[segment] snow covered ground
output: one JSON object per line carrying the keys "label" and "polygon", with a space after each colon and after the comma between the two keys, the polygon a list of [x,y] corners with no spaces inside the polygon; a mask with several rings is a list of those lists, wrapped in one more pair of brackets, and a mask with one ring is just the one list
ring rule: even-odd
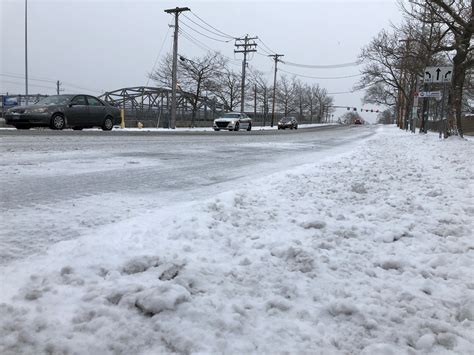
{"label": "snow covered ground", "polygon": [[251,187],[221,193],[208,200],[178,203],[112,225],[98,227],[89,235],[55,244],[43,256],[35,256],[1,267],[0,320],[0,353],[100,354],[211,353],[289,353],[351,354],[472,354],[474,347],[474,242],[473,238],[474,210],[474,142],[453,138],[441,140],[434,134],[423,136],[410,134],[391,127],[382,127],[376,135],[360,142],[356,150],[256,179]]}

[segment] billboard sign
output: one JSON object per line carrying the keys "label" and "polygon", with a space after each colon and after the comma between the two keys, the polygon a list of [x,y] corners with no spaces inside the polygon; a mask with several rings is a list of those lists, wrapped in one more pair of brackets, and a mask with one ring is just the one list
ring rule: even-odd
{"label": "billboard sign", "polygon": [[16,96],[3,96],[2,105],[7,108],[10,107],[17,106],[18,104],[18,97]]}

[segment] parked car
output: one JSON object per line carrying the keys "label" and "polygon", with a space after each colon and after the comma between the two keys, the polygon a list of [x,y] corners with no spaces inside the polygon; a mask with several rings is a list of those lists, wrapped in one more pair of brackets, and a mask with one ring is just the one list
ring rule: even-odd
{"label": "parked car", "polygon": [[49,127],[52,129],[61,130],[69,127],[79,130],[84,128],[99,127],[105,130],[111,130],[114,125],[120,124],[121,120],[120,110],[112,106],[96,97],[80,94],[82,95],[55,95],[46,97],[32,105],[15,107],[8,109],[5,115],[5,121],[7,125],[12,125],[18,129],[28,129],[32,127]]}
{"label": "parked car", "polygon": [[252,122],[250,117],[248,117],[245,113],[229,112],[218,118],[214,120],[213,125],[214,131],[218,131],[221,129],[232,131],[238,131],[241,129],[245,129],[250,132],[252,127]]}
{"label": "parked car", "polygon": [[354,124],[362,124],[362,121],[359,119],[355,119]]}
{"label": "parked car", "polygon": [[278,129],[284,129],[288,128],[293,129],[297,129],[298,127],[298,123],[295,117],[283,117],[278,123]]}

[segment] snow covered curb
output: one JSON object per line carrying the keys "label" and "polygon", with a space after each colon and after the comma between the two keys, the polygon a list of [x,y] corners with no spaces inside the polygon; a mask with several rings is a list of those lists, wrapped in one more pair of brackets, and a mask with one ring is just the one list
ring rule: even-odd
{"label": "snow covered curb", "polygon": [[432,353],[468,354],[474,345],[473,219],[473,142],[456,139],[440,140],[434,135],[411,135],[393,128],[384,128],[377,136],[364,142],[355,152],[259,179],[251,188],[221,194],[208,200],[178,205],[98,230],[94,235],[54,245],[46,256],[33,258],[1,269],[0,320],[0,353],[77,353],[81,354],[191,352],[266,353],[282,352],[391,354]]}

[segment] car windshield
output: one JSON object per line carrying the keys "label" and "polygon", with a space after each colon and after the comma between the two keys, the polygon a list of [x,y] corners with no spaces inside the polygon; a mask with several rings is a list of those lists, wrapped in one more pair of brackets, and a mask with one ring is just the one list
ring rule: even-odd
{"label": "car windshield", "polygon": [[289,122],[293,119],[290,117],[285,117],[280,120],[283,122]]}
{"label": "car windshield", "polygon": [[60,105],[68,103],[70,99],[70,96],[60,95],[55,95],[57,96],[52,96],[46,97],[37,102],[36,105],[41,105],[45,106],[54,105]]}
{"label": "car windshield", "polygon": [[240,114],[236,113],[227,113],[223,115],[223,118],[239,118],[240,116]]}

